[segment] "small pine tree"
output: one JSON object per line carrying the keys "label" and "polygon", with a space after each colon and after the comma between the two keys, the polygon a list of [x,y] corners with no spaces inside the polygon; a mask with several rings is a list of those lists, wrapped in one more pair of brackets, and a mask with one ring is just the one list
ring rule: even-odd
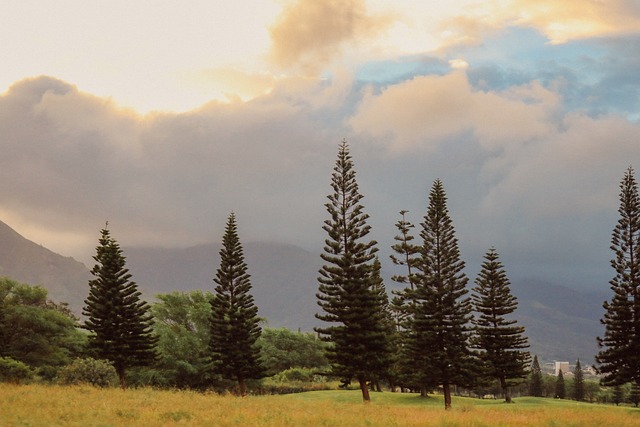
{"label": "small pine tree", "polygon": [[121,388],[126,388],[125,375],[129,367],[150,365],[157,357],[155,349],[158,338],[152,334],[152,320],[147,303],[140,300],[140,293],[135,282],[131,281],[131,277],[125,264],[125,259],[118,243],[111,236],[106,225],[101,234],[94,259],[97,263],[91,271],[95,279],[89,281],[90,292],[85,302],[83,313],[87,318],[83,326],[90,331],[89,346],[98,357],[112,362],[118,376]]}
{"label": "small pine tree", "polygon": [[359,194],[354,167],[346,141],[339,146],[338,157],[331,182],[333,193],[328,196],[329,201],[325,206],[330,217],[322,228],[329,234],[321,257],[326,263],[319,272],[319,290],[316,296],[323,313],[315,315],[319,319],[334,325],[315,329],[325,339],[332,342],[327,354],[334,374],[347,380],[354,377],[358,380],[364,401],[369,403],[370,397],[367,382],[378,377],[389,368],[389,341],[387,335],[386,314],[384,309],[385,299],[376,287],[373,264],[377,250],[375,241],[365,241],[371,227],[366,224],[368,215],[363,212],[364,207],[359,203],[363,196]]}
{"label": "small pine tree", "polygon": [[530,376],[529,385],[529,395],[536,397],[543,397],[543,381],[541,369],[537,356],[538,355],[534,355]]}
{"label": "small pine tree", "polygon": [[633,382],[635,383],[632,383],[630,392],[628,400],[631,403],[636,407],[638,407],[640,403],[640,384]]}
{"label": "small pine tree", "polygon": [[466,285],[468,280],[463,271],[464,263],[460,258],[458,244],[446,204],[446,195],[441,180],[435,180],[429,198],[429,206],[422,225],[421,237],[423,241],[416,267],[417,271],[414,291],[407,291],[410,296],[409,306],[411,313],[407,346],[412,368],[417,372],[419,383],[423,385],[441,384],[443,389],[445,409],[451,409],[451,384],[468,385],[471,381],[471,373],[474,362],[469,345],[471,312],[472,308],[470,298],[466,297],[467,292]]}
{"label": "small pine tree", "polygon": [[395,254],[391,254],[390,257],[394,265],[398,265],[406,267],[407,271],[407,275],[396,275],[392,276],[392,280],[405,285],[409,284],[409,289],[413,291],[416,279],[414,275],[415,267],[417,260],[417,256],[420,250],[418,246],[412,243],[414,237],[410,234],[410,230],[415,226],[407,221],[405,216],[409,211],[401,210],[400,214],[402,218],[395,224],[400,234],[393,238],[398,242],[391,247]]}
{"label": "small pine tree", "polygon": [[488,375],[499,380],[506,403],[511,403],[511,396],[508,388],[523,381],[527,375],[527,367],[530,362],[529,352],[522,350],[529,347],[528,340],[524,334],[524,327],[516,325],[516,320],[506,318],[517,309],[517,300],[511,293],[509,286],[509,280],[495,250],[491,248],[485,256],[485,260],[473,291],[472,298],[475,310],[478,314],[474,321],[476,328],[476,335],[474,339],[474,346],[481,351],[480,358],[486,365],[488,369]]}
{"label": "small pine tree", "polygon": [[560,399],[564,399],[566,395],[566,393],[564,377],[562,370],[559,370],[556,380],[555,389],[555,398]]}
{"label": "small pine tree", "polygon": [[227,222],[220,256],[221,260],[214,279],[216,285],[214,295],[210,302],[212,311],[210,321],[210,346],[213,370],[227,379],[238,381],[239,395],[246,396],[246,380],[260,378],[265,374],[259,358],[259,349],[256,343],[262,332],[259,325],[258,310],[251,294],[250,276],[247,272],[247,265],[244,260],[243,249],[238,236],[235,214],[231,213]]}
{"label": "small pine tree", "polygon": [[583,372],[581,366],[579,358],[576,362],[574,371],[573,390],[573,399],[579,401],[583,401],[585,393],[584,384]]}
{"label": "small pine tree", "polygon": [[624,389],[622,385],[615,385],[613,389],[612,400],[613,402],[617,407],[620,403],[624,402],[625,396],[625,394]]}
{"label": "small pine tree", "polygon": [[604,303],[605,314],[601,321],[605,328],[605,332],[602,338],[598,337],[599,352],[596,359],[599,364],[599,371],[603,374],[602,383],[606,385],[619,385],[629,382],[640,382],[640,199],[633,169],[630,167],[625,174],[621,183],[619,214],[620,218],[613,232],[611,246],[616,258],[610,262],[617,275],[609,283],[614,294],[611,300]]}

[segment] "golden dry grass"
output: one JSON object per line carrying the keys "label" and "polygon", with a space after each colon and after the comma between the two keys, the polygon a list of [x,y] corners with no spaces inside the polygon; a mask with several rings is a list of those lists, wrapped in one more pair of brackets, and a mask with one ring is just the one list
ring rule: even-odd
{"label": "golden dry grass", "polygon": [[521,399],[521,403],[507,405],[500,402],[458,398],[454,400],[454,410],[445,412],[441,400],[438,396],[423,401],[413,395],[385,393],[373,395],[373,404],[362,405],[358,391],[338,391],[316,392],[293,395],[250,397],[242,398],[192,392],[143,389],[122,391],[118,389],[98,389],[87,386],[0,385],[0,426],[8,426],[275,426],[497,426],[640,426],[640,410],[542,399]]}

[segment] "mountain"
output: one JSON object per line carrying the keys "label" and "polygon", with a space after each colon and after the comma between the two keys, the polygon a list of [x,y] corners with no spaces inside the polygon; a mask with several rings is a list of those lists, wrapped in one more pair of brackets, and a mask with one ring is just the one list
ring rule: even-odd
{"label": "mountain", "polygon": [[[315,315],[317,308],[315,297],[317,290],[316,278],[321,265],[320,256],[295,246],[275,243],[252,242],[242,244],[253,288],[252,292],[261,317],[265,318],[269,327],[285,327],[295,330],[299,329],[309,331],[318,324]],[[144,296],[151,300],[156,294],[177,291],[201,290],[213,292],[215,285],[213,278],[220,263],[219,251],[221,247],[217,243],[180,249],[136,248],[123,248],[128,267]]]}
{"label": "mountain", "polygon": [[604,313],[603,302],[611,297],[608,291],[582,291],[533,279],[512,280],[511,288],[519,303],[515,316],[525,328],[531,345],[531,351],[546,361],[556,360],[574,362],[579,357],[583,365],[595,363],[594,357],[598,350],[596,336],[602,335],[604,331],[600,321]]}
{"label": "mountain", "polygon": [[56,301],[68,302],[73,310],[79,313],[88,290],[88,281],[91,275],[86,266],[72,258],[59,255],[47,249],[24,238],[6,224],[0,221],[0,276],[8,277],[19,282],[35,285],[41,285],[48,289],[50,298]]}
{"label": "mountain", "polygon": [[[608,287],[601,292],[587,292],[536,280],[511,278],[512,290],[520,303],[514,317],[525,327],[531,344],[531,351],[544,361],[559,360],[574,362],[578,358],[585,364],[591,364],[597,349],[595,337],[603,332],[599,320],[603,315],[602,303],[610,297]],[[253,294],[261,316],[268,327],[286,327],[293,330],[311,331],[319,322],[315,318],[318,308],[316,301],[318,271],[322,264],[319,255],[291,245],[263,242],[243,244],[248,271],[252,276]],[[22,237],[4,223],[0,222],[0,274],[21,282],[47,287],[51,300],[68,302],[75,313],[80,313],[88,291],[87,283],[91,276],[88,270],[82,263],[55,253]],[[213,291],[215,284],[212,280],[219,265],[219,244],[208,244],[181,249],[169,248],[123,248],[128,267],[145,299],[152,302],[157,294],[193,290]],[[393,289],[395,284],[389,280],[389,274],[383,274],[388,289]]]}
{"label": "mountain", "polygon": [[[585,364],[592,364],[597,351],[596,336],[603,333],[599,320],[603,314],[602,304],[609,296],[608,292],[587,292],[532,279],[512,280],[512,292],[518,298],[519,306],[514,316],[525,328],[531,344],[531,352],[544,361],[558,360],[574,362],[578,358]],[[323,263],[318,255],[295,246],[270,243],[249,243],[243,245],[249,272],[252,276],[253,294],[261,316],[267,319],[269,327],[285,327],[310,331],[320,323],[314,316],[318,311],[316,299],[318,271]],[[215,285],[212,279],[219,264],[219,245],[211,244],[182,249],[124,248],[127,264],[144,295],[150,299],[156,294],[175,290],[186,291],[199,289],[212,292]],[[388,289],[395,289],[395,285],[390,279],[390,274],[383,274]]]}

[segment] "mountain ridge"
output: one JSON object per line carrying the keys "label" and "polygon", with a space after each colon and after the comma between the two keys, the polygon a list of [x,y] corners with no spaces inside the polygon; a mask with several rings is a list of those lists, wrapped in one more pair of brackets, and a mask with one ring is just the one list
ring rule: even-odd
{"label": "mountain ridge", "polygon": [[[602,303],[610,296],[604,291],[582,291],[532,278],[511,279],[511,290],[520,303],[514,317],[526,330],[532,352],[544,360],[561,360],[573,362],[578,358],[585,364],[592,364],[597,351],[596,336],[603,332],[599,321],[603,313]],[[291,244],[267,242],[250,242],[242,244],[253,288],[252,292],[265,326],[310,331],[321,323],[314,316],[319,310],[316,300],[318,270],[323,266],[319,255]],[[146,301],[153,302],[156,295],[176,291],[188,292],[193,290],[214,291],[213,278],[220,262],[220,244],[212,243],[182,248],[138,247],[122,247],[130,273]],[[87,267],[74,259],[57,254],[26,239],[0,221],[0,276],[7,276],[14,280],[48,288],[50,299],[60,302],[67,302],[76,313],[81,313],[84,300],[88,294],[88,281],[92,277]],[[389,280],[390,274],[382,272],[388,290],[397,289],[397,285]]]}

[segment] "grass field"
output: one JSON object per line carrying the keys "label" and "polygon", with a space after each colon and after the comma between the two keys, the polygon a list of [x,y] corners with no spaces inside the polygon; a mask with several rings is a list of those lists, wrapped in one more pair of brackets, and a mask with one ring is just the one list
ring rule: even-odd
{"label": "grass field", "polygon": [[144,389],[122,391],[118,389],[99,389],[87,386],[56,386],[0,384],[0,426],[213,426],[448,426],[576,426],[640,426],[640,409],[609,406],[536,398],[519,398],[511,406],[500,401],[454,398],[452,411],[444,412],[442,398],[437,395],[423,400],[414,394],[373,393],[371,405],[362,404],[360,391],[321,391],[287,395],[238,398],[193,392]]}

